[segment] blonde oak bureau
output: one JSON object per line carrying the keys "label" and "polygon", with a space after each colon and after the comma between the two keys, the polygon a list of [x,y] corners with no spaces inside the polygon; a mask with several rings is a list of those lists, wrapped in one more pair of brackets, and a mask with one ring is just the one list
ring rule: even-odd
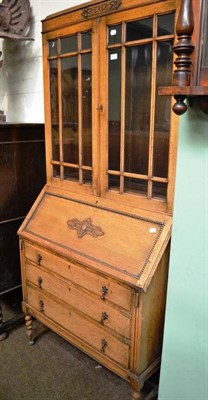
{"label": "blonde oak bureau", "polygon": [[160,367],[168,271],[169,245],[171,233],[177,141],[177,118],[171,111],[171,98],[158,96],[158,86],[170,84],[173,64],[172,47],[178,2],[174,0],[158,1],[142,0],[105,1],[99,0],[87,3],[47,17],[43,22],[43,50],[47,183],[34,204],[19,230],[23,292],[23,310],[26,315],[26,325],[30,343],[34,343],[32,316],[127,381],[132,385],[132,399],[140,399],[140,391],[145,381]]}

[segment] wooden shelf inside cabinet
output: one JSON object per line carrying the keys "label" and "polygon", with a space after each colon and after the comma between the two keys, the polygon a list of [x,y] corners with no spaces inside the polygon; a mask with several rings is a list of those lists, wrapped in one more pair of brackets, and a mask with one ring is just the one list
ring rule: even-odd
{"label": "wooden shelf inside cabinet", "polygon": [[177,66],[173,73],[173,86],[159,87],[158,92],[159,95],[174,96],[176,102],[173,107],[173,110],[176,114],[181,115],[185,113],[187,109],[187,105],[183,101],[188,97],[196,97],[201,108],[206,113],[208,113],[208,42],[207,44],[208,37],[207,33],[208,29],[208,3],[204,0],[182,0],[179,12],[176,26],[177,40],[176,44],[173,47],[173,52],[177,55],[174,64]]}

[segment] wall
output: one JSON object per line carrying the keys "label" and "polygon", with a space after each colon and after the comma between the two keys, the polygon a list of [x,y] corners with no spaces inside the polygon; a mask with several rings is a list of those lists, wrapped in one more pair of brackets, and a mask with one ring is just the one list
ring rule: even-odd
{"label": "wall", "polygon": [[83,2],[83,0],[30,0],[32,14],[30,26],[30,30],[28,35],[36,39],[33,41],[25,41],[23,42],[11,40],[0,39],[0,48],[3,54],[3,65],[0,71],[0,109],[4,111],[8,122],[32,122],[30,123],[44,122],[43,89],[42,54],[41,20],[48,15],[61,10],[66,9]]}
{"label": "wall", "polygon": [[208,354],[207,350],[208,338],[208,220],[208,115],[203,114],[200,110],[194,107],[183,116],[180,121],[178,156],[173,230],[171,252],[169,280],[164,341],[159,396],[159,400],[208,400],[208,370],[207,366]]}

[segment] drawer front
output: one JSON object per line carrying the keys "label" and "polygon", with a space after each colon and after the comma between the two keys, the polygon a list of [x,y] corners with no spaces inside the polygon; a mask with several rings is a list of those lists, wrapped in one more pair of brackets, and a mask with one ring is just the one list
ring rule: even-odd
{"label": "drawer front", "polygon": [[97,294],[104,303],[106,300],[116,304],[126,310],[131,311],[131,301],[132,291],[128,288],[118,284],[104,276],[95,273],[88,269],[77,264],[57,256],[47,251],[37,247],[25,242],[25,257],[34,262],[38,266],[42,266],[59,275],[70,280],[74,283],[84,288],[88,291]]}
{"label": "drawer front", "polygon": [[95,349],[107,357],[112,359],[117,363],[121,365],[125,368],[128,368],[129,354],[129,346],[112,335],[105,331],[103,327],[98,327],[90,321],[84,318],[73,310],[60,304],[53,299],[37,290],[29,286],[28,287],[28,304],[47,317],[64,328],[77,338],[87,343],[90,347]]}
{"label": "drawer front", "polygon": [[106,326],[121,335],[130,338],[130,321],[129,317],[123,314],[118,310],[107,304],[101,300],[92,297],[81,291],[76,289],[73,285],[48,273],[39,267],[34,266],[30,261],[26,261],[26,279],[34,284],[42,290],[45,290],[85,314],[94,319],[102,325]]}

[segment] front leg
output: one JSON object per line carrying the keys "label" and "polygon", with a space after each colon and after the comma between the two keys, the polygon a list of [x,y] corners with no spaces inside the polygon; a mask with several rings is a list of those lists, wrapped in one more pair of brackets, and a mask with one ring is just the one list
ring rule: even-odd
{"label": "front leg", "polygon": [[[1,301],[1,297],[0,300],[0,329],[3,325],[3,317],[2,310]],[[2,331],[4,332],[0,333],[0,341],[4,340],[8,336],[7,332]]]}
{"label": "front leg", "polygon": [[29,339],[29,344],[32,345],[35,343],[34,337],[34,335],[35,337],[34,332],[32,324],[32,318],[30,314],[28,314],[25,316],[26,326],[26,333]]}
{"label": "front leg", "polygon": [[132,379],[131,381],[130,379],[130,383],[132,388],[132,400],[142,400],[141,390],[144,384],[144,381],[143,383]]}

